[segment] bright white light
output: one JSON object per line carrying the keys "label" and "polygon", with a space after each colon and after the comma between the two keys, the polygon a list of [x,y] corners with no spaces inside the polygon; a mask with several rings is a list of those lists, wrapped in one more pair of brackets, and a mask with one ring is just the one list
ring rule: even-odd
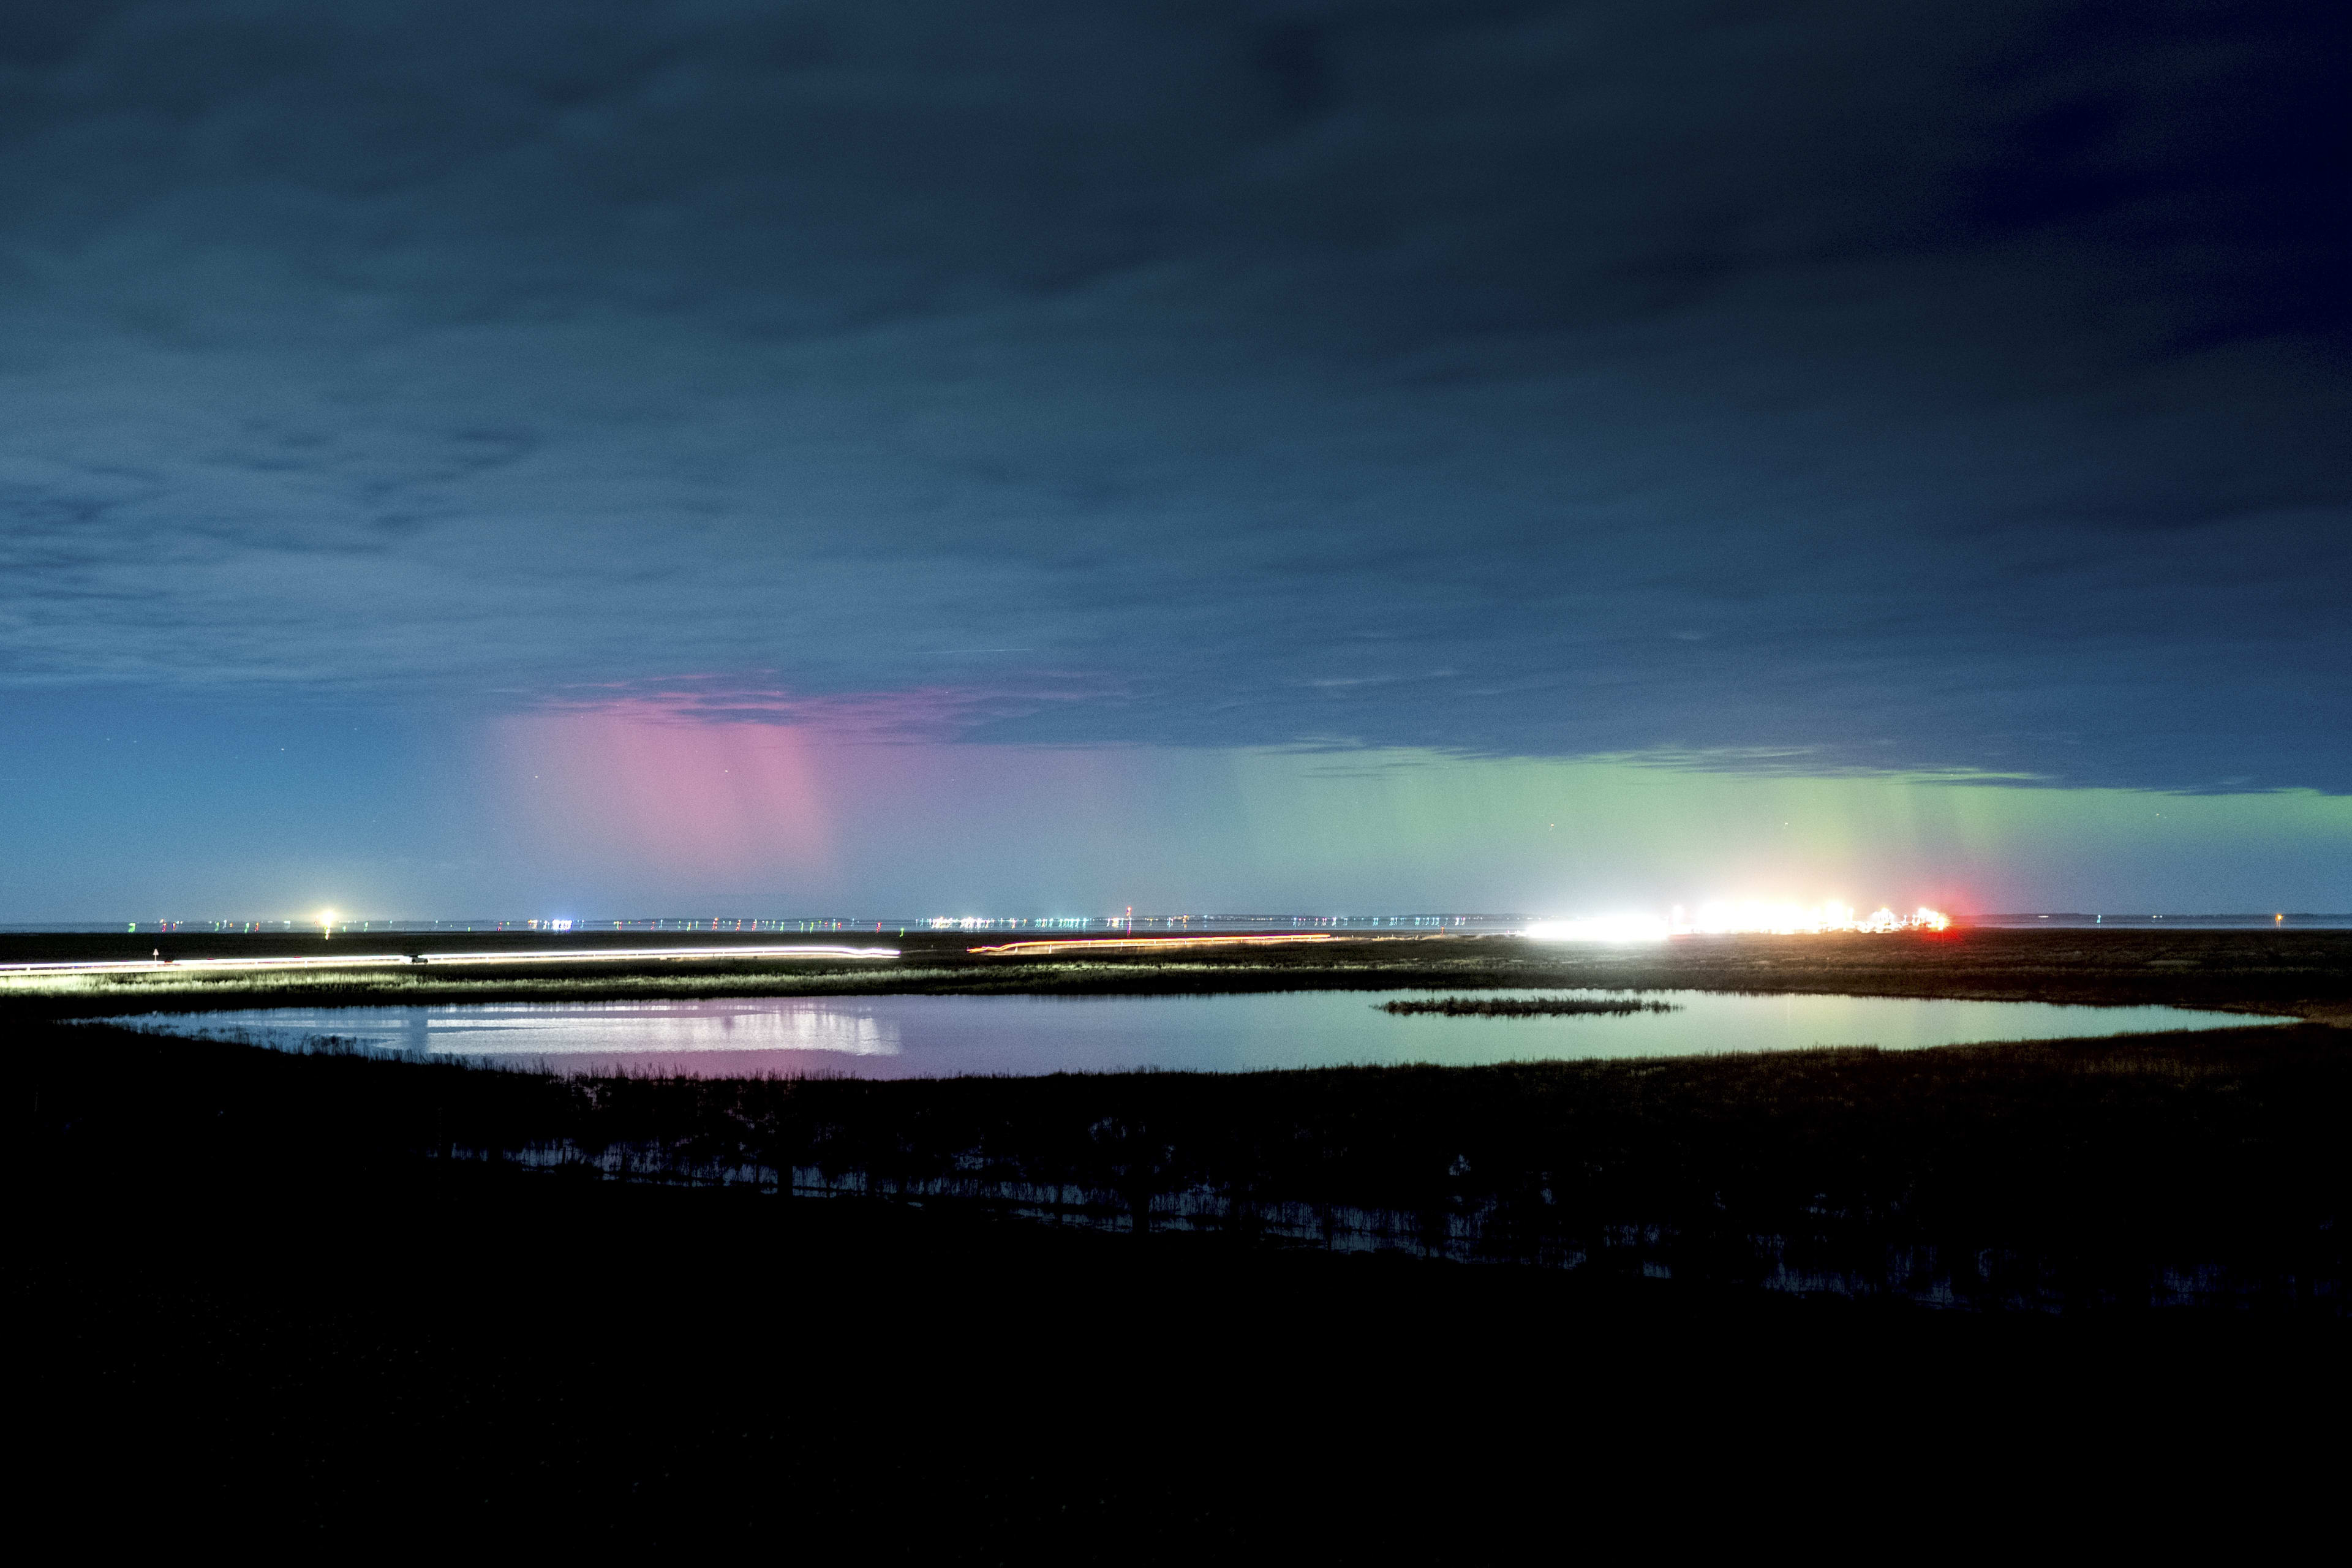
{"label": "bright white light", "polygon": [[339,913],[331,908],[319,911],[318,919],[322,927],[331,928],[337,921]]}
{"label": "bright white light", "polygon": [[1664,940],[1674,932],[1668,921],[1655,917],[1634,915],[1618,915],[1592,919],[1535,922],[1522,933],[1532,940],[1621,942]]}
{"label": "bright white light", "polygon": [[1859,919],[1853,906],[1833,900],[1808,908],[1791,901],[1748,900],[1738,902],[1717,900],[1701,905],[1695,918],[1685,919],[1678,905],[1668,919],[1633,914],[1534,922],[1521,933],[1530,939],[1547,941],[1637,942],[1690,934],[1813,934],[1835,932],[1890,933],[1906,931],[1944,931],[1952,924],[1948,915],[1923,907],[1908,917],[1896,916],[1888,907]]}

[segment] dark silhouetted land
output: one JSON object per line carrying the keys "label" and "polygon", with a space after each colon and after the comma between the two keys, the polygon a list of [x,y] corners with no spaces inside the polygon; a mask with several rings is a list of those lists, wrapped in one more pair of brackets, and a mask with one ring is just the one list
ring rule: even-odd
{"label": "dark silhouetted land", "polygon": [[[536,1542],[799,1544],[814,1556],[987,1561],[1253,1556],[1502,1561],[1514,1529],[1601,1517],[1663,1475],[1725,1492],[1838,1484],[1891,1497],[1998,1451],[2004,1478],[1971,1492],[1994,1516],[2096,1453],[2156,1508],[2182,1432],[2231,1433],[2202,1479],[2294,1493],[2326,1472],[2320,1449],[2276,1442],[2268,1399],[2328,1400],[2341,1385],[2352,1089],[2345,938],[1974,933],[1946,943],[1749,939],[1656,952],[1545,952],[1494,942],[1362,943],[1303,963],[1012,964],[923,950],[902,971],[946,989],[1204,990],[1288,985],[1685,986],[2189,1004],[2323,1019],[2285,1026],[2083,1042],[1470,1068],[915,1081],[574,1079],[160,1038],[60,1021],[157,994],[121,985],[13,997],[0,1019],[17,1081],[17,1301],[33,1350],[21,1406],[41,1440],[31,1488],[103,1533],[138,1521],[345,1542],[525,1530]],[[752,971],[619,977],[648,986],[868,985],[876,976]]]}

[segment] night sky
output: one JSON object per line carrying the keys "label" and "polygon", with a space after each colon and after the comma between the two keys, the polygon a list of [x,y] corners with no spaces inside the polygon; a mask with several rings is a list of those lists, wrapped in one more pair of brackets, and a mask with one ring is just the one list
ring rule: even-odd
{"label": "night sky", "polygon": [[866,3],[39,3],[0,16],[0,920],[273,918],[326,905],[373,916],[1506,909],[1565,913],[1728,896],[2084,910],[2352,909],[2352,11],[2308,4],[1484,4],[1477,0],[869,0]]}

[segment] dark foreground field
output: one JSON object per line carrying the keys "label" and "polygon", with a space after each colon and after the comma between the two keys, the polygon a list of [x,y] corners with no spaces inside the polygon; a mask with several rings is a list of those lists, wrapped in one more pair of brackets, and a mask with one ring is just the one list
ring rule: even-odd
{"label": "dark foreground field", "polygon": [[[581,1083],[344,1057],[295,1057],[60,1025],[55,997],[0,1016],[16,1078],[17,1428],[36,1438],[21,1516],[100,1546],[110,1537],[530,1547],[713,1545],[808,1561],[1519,1561],[1634,1534],[1661,1550],[1689,1541],[2118,1545],[2135,1520],[2179,1546],[2205,1527],[2239,1552],[2310,1521],[2339,1486],[2352,1051],[2325,1023],[2126,1041],[1470,1069],[879,1083]],[[2101,963],[2010,945],[1856,952],[1902,984],[2049,984],[2322,1016],[2343,997],[2342,949],[2110,949]],[[803,1194],[599,1179],[623,1166],[652,1178],[767,1175]],[[1368,1212],[1378,1253],[1326,1249]],[[1712,962],[1782,966],[1759,944]]]}
{"label": "dark foreground field", "polygon": [[1221,1236],[1123,1236],[1002,1222],[981,1209],[601,1183],[404,1154],[352,1099],[385,1063],[232,1057],[118,1061],[152,1085],[38,1074],[16,1250],[22,1530],[63,1528],[92,1548],[137,1538],[549,1549],[713,1546],[796,1561],[1522,1561],[1622,1538],[1737,1543],[1795,1530],[1816,1547],[1856,1549],[1887,1531],[2119,1545],[2142,1526],[2257,1548],[2306,1522],[2336,1484],[2330,1412],[2342,1394],[2340,1325],[2305,1310],[1980,1315],[1590,1273],[1268,1249]]}
{"label": "dark foreground field", "polygon": [[2168,1316],[2097,1321],[1969,1318],[1830,1303],[1731,1300],[1667,1286],[1379,1259],[1240,1255],[1185,1238],[1134,1244],[848,1203],[788,1208],[730,1192],[571,1186],[462,1168],[359,1170],[313,1184],[234,1165],[181,1169],[172,1183],[42,1191],[16,1242],[17,1532],[98,1554],[136,1543],[323,1551],[724,1552],[730,1561],[1517,1563],[1591,1554],[1614,1542],[1737,1550],[1794,1533],[1819,1551],[1874,1551],[1892,1539],[2281,1551],[2333,1511],[2340,1344],[2306,1321]]}
{"label": "dark foreground field", "polygon": [[[712,1547],[803,1561],[1524,1561],[1531,1531],[1557,1555],[1622,1537],[1736,1545],[1795,1521],[1811,1543],[1851,1550],[1899,1531],[2119,1545],[2144,1530],[2242,1550],[2315,1524],[2341,1479],[2333,1413],[2345,1394],[2341,1279],[2342,1078],[2313,1070],[2318,1042],[2285,1043],[2292,1070],[2191,1099],[2183,1151],[2149,1145],[2137,1112],[2074,1133],[2042,1121],[1999,1138],[2032,1172],[1968,1211],[2073,1291],[2057,1311],[1927,1310],[1893,1293],[1800,1297],[1707,1273],[1719,1232],[1682,1244],[1673,1279],[1633,1267],[1483,1266],[1281,1246],[1246,1232],[1120,1234],[1016,1221],[975,1202],[785,1198],[741,1187],[669,1187],[430,1157],[416,1134],[457,1131],[465,1085],[537,1094],[547,1086],[387,1063],[119,1039],[100,1071],[50,1070],[95,1054],[19,1032],[31,1079],[15,1255],[25,1522],[88,1541],[289,1538],[321,1546]],[[1865,1181],[1902,1139],[1855,1136],[1827,1106],[1868,1082],[1851,1079],[1783,1124],[1760,1112],[1725,1163],[1672,1105],[1622,1173],[1643,1202],[1682,1202],[1678,1162],[1736,1169],[1771,1131],[1834,1145],[1797,1158]],[[2226,1242],[2227,1309],[2152,1310],[2129,1304],[2151,1251]],[[1949,1138],[1910,1169],[1951,1176]],[[2254,1103],[2196,1136],[2216,1102]],[[1828,1230],[1852,1191],[1821,1194]],[[1981,1121],[1983,1095],[1948,1120]]]}

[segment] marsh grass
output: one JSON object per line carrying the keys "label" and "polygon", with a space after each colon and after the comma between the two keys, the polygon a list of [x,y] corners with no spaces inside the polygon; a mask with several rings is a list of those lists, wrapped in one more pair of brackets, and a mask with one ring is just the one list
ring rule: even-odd
{"label": "marsh grass", "polygon": [[1680,1004],[1627,998],[1544,997],[1486,999],[1449,995],[1431,1001],[1394,1000],[1380,1005],[1381,1011],[1396,1016],[1417,1016],[1524,1017],[1591,1015],[1624,1016],[1644,1013],[1663,1014],[1683,1010]]}
{"label": "marsh grass", "polygon": [[2352,938],[2343,933],[1969,933],[1959,940],[1730,939],[1642,952],[1541,950],[1514,942],[1352,942],[1244,961],[971,961],[936,947],[883,971],[756,965],[573,974],[158,976],[10,990],[0,1020],[33,1108],[22,1142],[38,1159],[144,1163],[163,1182],[185,1163],[250,1159],[290,1173],[469,1154],[688,1182],[762,1171],[775,1186],[972,1204],[1140,1228],[1211,1229],[1254,1245],[1353,1237],[1445,1255],[1570,1263],[1580,1268],[1987,1302],[2159,1300],[2180,1279],[2206,1296],[2344,1304],[2352,1158],[2352,1037],[2322,1024],[2043,1044],[1220,1075],[1155,1073],[947,1080],[589,1079],[151,1038],[99,1026],[58,1028],[62,1016],[231,1007],[879,994],[1162,994],[1299,989],[1428,989],[1437,1007],[1481,989],[1712,989],[2187,1005],[2329,1018],[2352,1006]]}
{"label": "marsh grass", "polygon": [[2161,1299],[2163,1279],[2198,1279],[2202,1294],[2343,1304],[2352,1056],[2338,1030],[2305,1025],[2084,1042],[1442,1068],[1357,1068],[1247,1074],[1150,1073],[949,1079],[576,1078],[324,1053],[303,1057],[88,1026],[28,1026],[16,1037],[42,1110],[31,1142],[56,1157],[152,1161],[161,1180],[194,1148],[304,1171],[459,1155],[603,1175],[969,1205],[1116,1228],[1211,1230],[1251,1245],[1368,1246],[1687,1279],[1998,1304]]}
{"label": "marsh grass", "polygon": [[[0,997],[16,1183],[10,1279],[26,1352],[14,1384],[26,1508],[92,1538],[132,1525],[318,1544],[522,1540],[555,1551],[812,1554],[948,1562],[1212,1561],[1283,1552],[1335,1561],[1484,1560],[1669,1492],[1687,1513],[1694,1435],[1733,1475],[1727,1518],[1763,1517],[1742,1499],[1861,1495],[1969,1506],[1983,1532],[2046,1536],[2053,1495],[2192,1528],[2209,1493],[2230,1542],[2340,1487],[2333,1447],[2308,1437],[2341,1362],[2351,1035],[2313,1026],[2094,1042],[1630,1062],[929,1082],[569,1079],[454,1064],[283,1053],[56,1023],[54,1013],[130,1010],[104,996]],[[2130,940],[2084,956],[2059,942],[1795,956],[1772,943],[1732,944],[1708,961],[1589,959],[1431,963],[1416,971],[1433,992],[1654,984],[1784,989],[2320,1011],[2345,1004],[2344,956],[2254,945],[2149,976]],[[2309,1313],[2099,1311],[2074,1324],[2026,1313],[1915,1312],[1904,1303],[2139,1307],[2157,1300],[2297,1306]],[[924,961],[948,982],[1023,989],[1017,967]],[[1165,973],[1104,964],[1059,975],[1106,991],[1164,984]],[[766,1195],[726,1173],[788,1168],[818,1201]],[[1397,1253],[1559,1264],[1459,1268]],[[1270,1530],[1256,1496],[1303,1505]]]}

